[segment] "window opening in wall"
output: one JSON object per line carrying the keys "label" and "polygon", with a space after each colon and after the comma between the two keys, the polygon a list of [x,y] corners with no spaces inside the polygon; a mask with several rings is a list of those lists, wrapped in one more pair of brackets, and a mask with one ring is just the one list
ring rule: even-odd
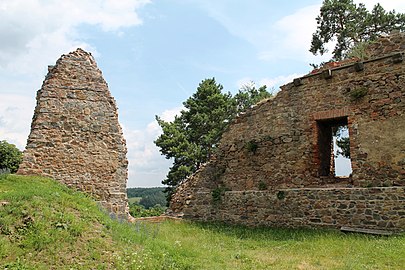
{"label": "window opening in wall", "polygon": [[351,163],[350,150],[350,145],[349,130],[347,125],[337,127],[336,131],[333,136],[333,148],[334,146],[333,152],[334,156],[335,176],[340,177],[349,177],[352,173]]}
{"label": "window opening in wall", "polygon": [[349,177],[352,172],[350,156],[350,141],[348,127],[347,117],[322,120],[317,121],[318,133],[318,146],[320,163],[319,172],[320,176]]}

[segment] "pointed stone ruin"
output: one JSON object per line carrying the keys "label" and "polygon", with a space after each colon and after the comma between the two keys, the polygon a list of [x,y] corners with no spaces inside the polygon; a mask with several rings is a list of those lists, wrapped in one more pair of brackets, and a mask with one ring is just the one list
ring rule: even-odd
{"label": "pointed stone ruin", "polygon": [[79,48],[75,51],[60,57],[54,66],[49,66],[47,75],[41,88],[37,93],[37,103],[32,121],[31,130],[24,153],[23,161],[17,174],[28,175],[39,175],[53,178],[70,187],[86,192],[92,196],[112,215],[119,218],[129,218],[126,190],[127,172],[126,143],[119,123],[116,104],[100,71],[92,55]]}

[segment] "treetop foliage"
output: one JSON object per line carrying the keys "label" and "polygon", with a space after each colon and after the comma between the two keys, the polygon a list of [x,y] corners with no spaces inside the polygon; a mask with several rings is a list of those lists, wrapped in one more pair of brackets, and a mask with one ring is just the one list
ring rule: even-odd
{"label": "treetop foliage", "polygon": [[317,29],[312,38],[310,50],[314,55],[318,53],[322,55],[327,52],[326,45],[330,42],[336,42],[333,52],[333,60],[340,60],[348,56],[351,50],[359,44],[375,40],[380,36],[384,34],[389,34],[392,30],[405,31],[405,14],[397,13],[393,10],[387,12],[379,3],[375,5],[371,12],[366,9],[365,5],[361,3],[357,5],[351,0],[324,0],[319,15],[316,19],[317,23]]}
{"label": "treetop foliage", "polygon": [[127,188],[127,194],[128,198],[138,197],[142,197],[152,195],[154,194],[163,192],[165,188],[163,187],[152,187],[150,188]]}

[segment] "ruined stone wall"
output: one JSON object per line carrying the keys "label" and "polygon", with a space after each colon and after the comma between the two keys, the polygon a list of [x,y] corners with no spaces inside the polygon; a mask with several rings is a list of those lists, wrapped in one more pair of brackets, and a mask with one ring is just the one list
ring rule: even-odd
{"label": "ruined stone wall", "polygon": [[[297,79],[293,82],[283,86],[277,96],[262,102],[236,119],[224,134],[219,147],[218,155],[193,176],[179,186],[170,206],[174,212],[182,213],[191,218],[211,219],[207,215],[191,214],[200,212],[198,208],[214,203],[207,196],[203,199],[196,194],[211,194],[215,190],[222,190],[225,197],[233,196],[234,200],[243,206],[248,206],[238,192],[265,190],[271,197],[281,189],[287,190],[317,188],[334,188],[331,194],[340,189],[350,187],[360,194],[363,188],[405,186],[405,63],[402,58],[405,47],[405,34],[398,33],[388,37],[382,38],[373,44],[367,52],[369,59],[362,61],[349,60],[329,66]],[[322,165],[331,152],[323,152],[320,147],[324,132],[323,125],[331,125],[337,122],[345,122],[349,127],[351,163],[353,170],[351,177],[344,179],[322,174]],[[292,214],[293,208],[279,208],[277,204],[268,204],[279,215],[274,215],[264,224],[272,224]],[[217,204],[214,209],[238,215],[233,205]],[[260,216],[251,215],[246,219],[239,219],[239,223],[250,224],[254,220],[259,223]],[[226,220],[225,215],[212,211],[212,219]],[[289,201],[298,201],[303,198],[299,193],[292,193],[297,195]],[[398,200],[398,206],[405,208],[404,201]],[[405,229],[403,222],[404,216],[401,216],[401,227]],[[298,225],[290,217],[290,225]],[[307,220],[301,224],[309,224]]]}
{"label": "ruined stone wall", "polygon": [[378,188],[323,188],[283,189],[272,192],[268,191],[226,191],[218,202],[212,203],[212,192],[198,192],[194,194],[195,199],[190,200],[184,212],[184,218],[197,219],[207,221],[219,220],[232,224],[244,224],[250,226],[299,227],[320,227],[339,228],[343,226],[396,231],[405,230],[405,187],[382,187]]}
{"label": "ruined stone wall", "polygon": [[127,170],[126,147],[121,128],[119,124],[116,104],[108,89],[107,85],[91,54],[79,49],[73,52],[63,56],[57,61],[55,66],[51,66],[41,88],[37,94],[37,103],[22,163],[17,174],[32,175],[40,175],[53,178],[71,187],[87,192],[100,202],[102,206],[119,217],[126,218],[128,213],[126,190]]}

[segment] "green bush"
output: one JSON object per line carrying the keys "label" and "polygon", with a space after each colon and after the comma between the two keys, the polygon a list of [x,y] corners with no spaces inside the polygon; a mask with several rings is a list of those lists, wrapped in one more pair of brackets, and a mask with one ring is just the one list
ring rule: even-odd
{"label": "green bush", "polygon": [[279,200],[283,200],[285,197],[286,196],[285,192],[281,190],[282,191],[278,191],[277,196],[277,197]]}
{"label": "green bush", "polygon": [[254,140],[252,140],[248,142],[245,145],[246,149],[250,152],[254,154],[255,154],[258,148],[258,143]]}
{"label": "green bush", "polygon": [[367,95],[368,91],[369,90],[365,87],[361,87],[354,89],[349,92],[350,97],[351,101],[356,101],[360,99],[366,95]]}
{"label": "green bush", "polygon": [[212,199],[215,205],[216,204],[220,202],[221,202],[222,198],[226,191],[229,191],[229,189],[223,186],[220,186],[216,188],[212,191]]}
{"label": "green bush", "polygon": [[7,141],[3,140],[4,141],[0,141],[0,172],[5,172],[10,171],[8,172],[13,173],[17,172],[19,166],[22,161],[22,152],[13,144],[9,144]]}
{"label": "green bush", "polygon": [[261,181],[260,181],[258,185],[259,190],[263,191],[261,190],[267,190],[267,184],[265,182]]}
{"label": "green bush", "polygon": [[144,206],[134,203],[129,205],[129,209],[131,216],[135,217],[142,217],[159,216],[163,214],[165,212],[166,208],[158,204],[148,209],[145,209]]}

